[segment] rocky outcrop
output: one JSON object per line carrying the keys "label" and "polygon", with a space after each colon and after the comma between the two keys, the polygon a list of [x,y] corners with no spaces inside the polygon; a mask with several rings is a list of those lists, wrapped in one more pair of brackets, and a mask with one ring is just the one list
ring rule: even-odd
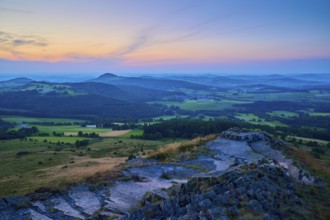
{"label": "rocky outcrop", "polygon": [[[193,157],[181,158],[177,161],[164,164],[157,160],[137,158],[129,161],[125,164],[126,169],[120,172],[110,173],[101,182],[97,175],[87,183],[69,187],[65,191],[41,189],[30,195],[0,199],[0,219],[35,219],[55,220],[88,219],[163,219],[167,218],[172,219],[224,219],[240,217],[248,219],[280,219],[287,217],[298,220],[304,206],[295,191],[297,184],[306,183],[314,178],[310,177],[307,182],[304,173],[295,167],[291,160],[284,157],[280,151],[272,148],[272,143],[267,134],[258,132],[242,132],[231,128],[219,138],[206,144],[202,151],[195,153]],[[308,212],[303,214],[308,216]]]}
{"label": "rocky outcrop", "polygon": [[224,138],[233,140],[242,141],[252,142],[257,141],[267,141],[269,140],[269,136],[267,133],[263,132],[258,132],[244,131],[240,129],[236,128],[233,128],[226,131],[222,132],[221,136]]}
{"label": "rocky outcrop", "polygon": [[304,214],[306,218],[310,213],[306,212],[303,203],[299,197],[295,194],[296,186],[294,179],[287,175],[285,170],[279,165],[277,165],[270,161],[264,159],[255,164],[242,165],[235,170],[227,173],[218,177],[196,177],[189,180],[186,184],[168,189],[169,198],[163,198],[153,194],[148,194],[141,203],[142,207],[121,218],[123,220],[154,219],[230,219],[238,216],[242,219],[277,219],[290,218],[295,219],[299,218]]}

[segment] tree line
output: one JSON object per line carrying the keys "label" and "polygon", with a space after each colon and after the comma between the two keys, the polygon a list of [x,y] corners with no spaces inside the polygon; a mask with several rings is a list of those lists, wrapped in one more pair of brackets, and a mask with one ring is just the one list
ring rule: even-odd
{"label": "tree line", "polygon": [[149,125],[144,127],[144,131],[143,138],[148,139],[154,140],[164,138],[194,138],[200,136],[204,136],[210,134],[216,134],[226,130],[232,127],[237,127],[240,125],[234,122],[222,120],[216,121],[191,120],[174,120],[172,121],[167,121],[160,123]]}

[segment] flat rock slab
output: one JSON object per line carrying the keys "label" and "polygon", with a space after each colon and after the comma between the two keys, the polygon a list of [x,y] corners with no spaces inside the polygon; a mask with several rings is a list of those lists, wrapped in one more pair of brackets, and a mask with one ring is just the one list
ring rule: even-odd
{"label": "flat rock slab", "polygon": [[65,215],[80,219],[85,219],[85,217],[81,215],[81,213],[77,210],[71,207],[70,204],[61,197],[57,197],[51,200],[54,204],[54,208],[58,210],[63,212]]}
{"label": "flat rock slab", "polygon": [[261,158],[265,157],[264,156],[253,151],[246,141],[238,141],[221,138],[219,138],[209,144],[211,151],[217,154],[222,155],[220,154],[225,154],[236,158],[248,160],[246,161],[250,162],[254,162]]}
{"label": "flat rock slab", "polygon": [[88,215],[94,215],[92,214],[101,208],[101,204],[95,194],[88,190],[88,187],[83,185],[79,185],[81,186],[77,186],[70,189],[69,194],[70,198],[74,200],[74,204],[77,206],[82,208],[84,213]]}
{"label": "flat rock slab", "polygon": [[168,174],[171,178],[182,179],[188,178],[190,177],[197,172],[196,170],[175,165],[164,164],[162,165],[155,165],[142,167],[132,168],[128,171],[127,175],[131,175],[132,174],[147,178],[151,180],[152,179],[159,178],[164,173]]}
{"label": "flat rock slab", "polygon": [[260,153],[261,153],[269,158],[273,159],[279,163],[282,166],[288,170],[289,174],[295,178],[295,179],[299,180],[299,169],[294,165],[292,160],[287,158],[278,150],[273,149],[272,147],[265,142],[263,141],[258,141],[260,142],[255,142],[251,144],[251,147],[256,151]]}
{"label": "flat rock slab", "polygon": [[41,212],[46,212],[46,208],[44,204],[40,201],[35,201],[37,202],[32,203],[33,206],[39,208],[39,210],[43,211]]}
{"label": "flat rock slab", "polygon": [[127,212],[128,209],[138,204],[138,203],[143,197],[146,192],[155,190],[161,188],[166,188],[171,186],[172,185],[169,180],[165,185],[165,183],[157,182],[139,182],[129,181],[127,182],[118,182],[110,191],[110,196],[107,201],[108,205],[106,205],[106,208],[110,210],[117,210],[121,212]]}
{"label": "flat rock slab", "polygon": [[41,214],[36,211],[32,209],[28,210],[30,211],[31,219],[34,220],[53,220],[45,215]]}

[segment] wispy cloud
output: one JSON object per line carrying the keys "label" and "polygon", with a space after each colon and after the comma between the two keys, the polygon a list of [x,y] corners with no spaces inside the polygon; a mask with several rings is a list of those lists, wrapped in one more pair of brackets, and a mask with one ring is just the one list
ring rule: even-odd
{"label": "wispy cloud", "polygon": [[2,31],[0,31],[0,50],[5,51],[13,56],[21,60],[24,54],[21,50],[22,47],[40,47],[40,48],[49,46],[49,44],[47,40],[39,36],[31,35],[18,35]]}
{"label": "wispy cloud", "polygon": [[29,14],[34,14],[34,12],[26,10],[17,9],[11,8],[6,8],[0,7],[0,12],[3,13],[14,13]]}
{"label": "wispy cloud", "polygon": [[160,18],[153,24],[137,33],[137,34],[127,46],[116,52],[110,55],[115,59],[124,59],[125,56],[147,47],[156,45],[173,43],[191,38],[203,32],[206,27],[211,24],[227,18],[232,16],[236,13],[229,13],[221,16],[217,15],[212,18],[207,18],[196,23],[192,25],[184,27],[176,36],[167,36],[169,37],[159,35],[163,28],[169,24],[174,24],[177,22],[178,16],[183,18],[185,14],[192,10],[199,9],[202,7],[207,6],[207,3],[201,2],[195,2],[191,4],[184,6],[173,12],[165,15]]}
{"label": "wispy cloud", "polygon": [[29,46],[44,47],[48,46],[48,41],[45,39],[39,36],[31,35],[18,35],[2,31],[0,31],[0,47],[12,47]]}

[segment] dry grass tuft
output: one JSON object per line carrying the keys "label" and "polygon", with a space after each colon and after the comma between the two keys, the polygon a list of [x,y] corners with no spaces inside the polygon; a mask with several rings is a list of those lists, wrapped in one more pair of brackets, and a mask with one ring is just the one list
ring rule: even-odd
{"label": "dry grass tuft", "polygon": [[148,157],[151,158],[157,159],[163,162],[165,161],[174,160],[180,156],[184,155],[184,154],[196,152],[199,150],[199,147],[209,141],[213,140],[217,138],[217,135],[207,135],[209,136],[195,138],[195,139],[188,141],[177,142],[165,145],[157,150],[150,153]]}
{"label": "dry grass tuft", "polygon": [[327,164],[320,160],[314,157],[310,152],[303,149],[300,149],[296,147],[291,145],[290,147],[289,145],[290,153],[294,159],[298,160],[304,166],[313,173],[324,178],[327,182],[329,185],[330,183],[330,168]]}

